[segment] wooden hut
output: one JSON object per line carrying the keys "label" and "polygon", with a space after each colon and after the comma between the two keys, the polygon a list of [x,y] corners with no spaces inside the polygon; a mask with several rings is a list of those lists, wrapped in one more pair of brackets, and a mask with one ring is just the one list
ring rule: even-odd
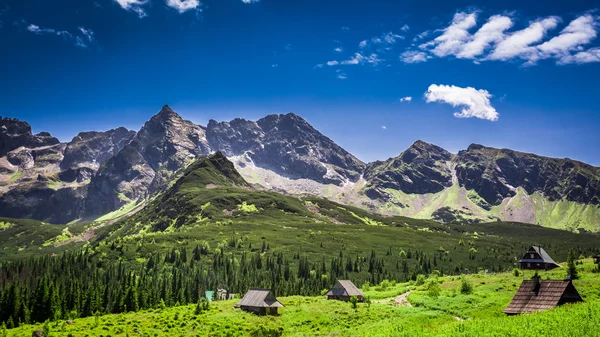
{"label": "wooden hut", "polygon": [[559,280],[540,280],[538,276],[533,278],[535,279],[523,281],[520,287],[509,305],[504,311],[505,314],[512,315],[535,312],[553,308],[566,303],[583,302],[581,297],[570,280],[561,281]]}
{"label": "wooden hut", "polygon": [[521,269],[538,270],[549,270],[562,267],[554,261],[546,252],[543,248],[535,246],[531,246],[528,250],[519,261]]}
{"label": "wooden hut", "polygon": [[271,290],[263,289],[250,289],[244,296],[235,306],[236,307],[246,311],[252,312],[259,315],[278,315],[278,308],[284,307],[275,297]]}
{"label": "wooden hut", "polygon": [[349,301],[351,297],[356,296],[359,302],[364,301],[364,296],[363,292],[354,285],[352,281],[348,280],[338,280],[331,290],[325,294],[329,300],[336,300]]}

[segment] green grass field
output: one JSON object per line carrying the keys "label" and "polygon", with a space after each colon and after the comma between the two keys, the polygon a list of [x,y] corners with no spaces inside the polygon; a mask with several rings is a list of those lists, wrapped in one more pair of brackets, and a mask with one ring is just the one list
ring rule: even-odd
{"label": "green grass field", "polygon": [[[510,273],[467,275],[466,279],[473,284],[472,294],[462,294],[460,277],[439,277],[441,291],[438,296],[432,296],[428,290],[432,277],[422,285],[417,285],[414,281],[402,283],[385,282],[381,285],[365,287],[365,295],[372,299],[371,303],[360,303],[355,311],[350,303],[326,300],[323,296],[308,297],[296,296],[278,298],[285,306],[278,317],[261,317],[232,308],[237,300],[212,302],[208,311],[196,314],[195,305],[149,310],[133,313],[83,318],[74,318],[69,322],[63,320],[46,324],[52,336],[256,336],[597,336],[596,328],[600,322],[600,274],[592,271],[598,267],[589,260],[579,266],[580,279],[573,282],[584,299],[584,303],[563,306],[549,311],[527,315],[507,317],[502,312],[509,302],[523,279],[531,277],[533,273],[528,271],[518,276]],[[43,324],[25,326],[7,331],[7,336],[31,336],[32,331],[45,329]],[[387,300],[407,291],[413,291],[408,298],[412,306],[394,306]],[[541,272],[542,279],[563,279],[566,271],[562,268],[549,272]]]}

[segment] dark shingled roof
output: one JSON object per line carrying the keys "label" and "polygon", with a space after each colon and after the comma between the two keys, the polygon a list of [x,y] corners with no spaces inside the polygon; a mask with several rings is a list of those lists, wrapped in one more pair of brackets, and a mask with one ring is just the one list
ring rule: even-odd
{"label": "dark shingled roof", "polygon": [[547,253],[543,248],[535,246],[531,246],[529,250],[528,251],[534,250],[536,252],[542,257],[542,261],[541,261],[534,259],[530,259],[524,258],[519,261],[521,262],[543,262],[548,264],[552,264],[557,266],[560,267],[560,265],[553,260]]}
{"label": "dark shingled roof", "polygon": [[534,292],[534,280],[525,280],[522,284],[509,305],[503,312],[507,314],[514,314],[529,313],[554,308],[559,305],[565,303],[583,301],[570,280],[562,281],[549,280],[539,281],[539,287]]}
{"label": "dark shingled roof", "polygon": [[236,307],[284,307],[275,297],[271,290],[263,289],[250,289],[244,296],[241,301],[236,304]]}
{"label": "dark shingled roof", "polygon": [[326,295],[329,296],[364,296],[361,290],[356,287],[350,280],[338,280],[334,286]]}

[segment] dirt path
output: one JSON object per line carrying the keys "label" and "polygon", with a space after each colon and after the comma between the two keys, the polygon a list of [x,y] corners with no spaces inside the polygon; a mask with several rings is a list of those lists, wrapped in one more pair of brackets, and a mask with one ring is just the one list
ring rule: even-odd
{"label": "dirt path", "polygon": [[412,307],[411,303],[407,300],[408,296],[413,292],[411,291],[409,291],[405,293],[400,295],[395,298],[395,305],[398,306],[405,306]]}
{"label": "dirt path", "polygon": [[390,298],[378,300],[374,300],[373,302],[377,303],[388,304],[396,306],[401,306],[412,307],[411,303],[407,300],[407,298],[412,292],[413,291],[409,291],[407,292],[402,294],[398,296]]}

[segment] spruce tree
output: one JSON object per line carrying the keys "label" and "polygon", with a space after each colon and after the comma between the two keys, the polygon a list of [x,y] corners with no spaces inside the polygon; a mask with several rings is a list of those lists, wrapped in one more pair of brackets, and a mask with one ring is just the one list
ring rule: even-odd
{"label": "spruce tree", "polygon": [[568,259],[568,265],[567,276],[569,276],[571,280],[574,280],[578,278],[578,274],[576,264],[576,258],[575,251],[572,249],[569,250]]}

